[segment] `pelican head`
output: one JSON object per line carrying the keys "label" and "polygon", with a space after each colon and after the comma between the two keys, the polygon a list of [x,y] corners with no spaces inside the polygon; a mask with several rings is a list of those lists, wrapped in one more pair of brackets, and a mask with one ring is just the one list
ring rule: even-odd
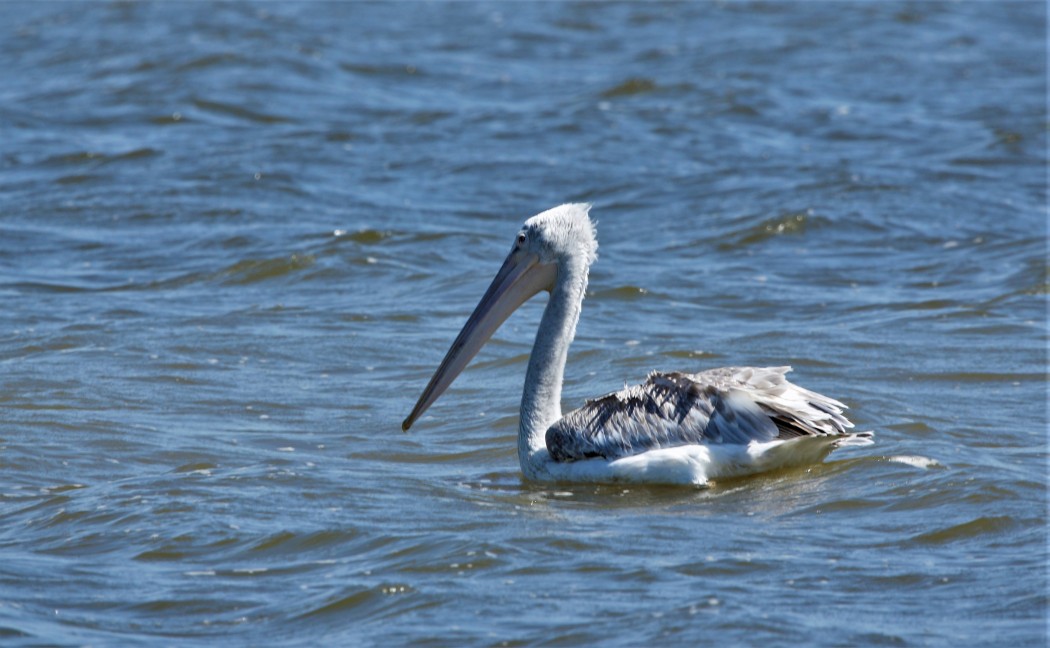
{"label": "pelican head", "polygon": [[590,204],[564,204],[527,219],[516,236],[512,249],[479,303],[460,332],[411,412],[401,426],[405,431],[436,401],[507,318],[522,304],[541,291],[553,291],[560,278],[579,277],[586,283],[587,269],[597,256],[596,228],[588,215]]}

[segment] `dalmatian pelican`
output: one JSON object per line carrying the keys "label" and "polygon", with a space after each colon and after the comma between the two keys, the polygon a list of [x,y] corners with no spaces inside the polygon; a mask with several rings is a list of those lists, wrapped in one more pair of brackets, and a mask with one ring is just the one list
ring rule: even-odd
{"label": "dalmatian pelican", "polygon": [[510,253],[401,427],[406,431],[436,401],[513,311],[540,291],[550,292],[527,367],[519,417],[518,454],[522,473],[528,480],[564,482],[626,482],[630,483],[707,485],[709,481],[822,461],[836,446],[871,444],[870,433],[852,434],[841,402],[795,385],[785,377],[790,367],[727,367],[693,373],[653,371],[645,382],[593,400],[562,416],[561,394],[568,349],[573,340],[588,282],[589,267],[597,258],[596,228],[589,215],[590,204],[564,204],[527,219],[517,234]]}

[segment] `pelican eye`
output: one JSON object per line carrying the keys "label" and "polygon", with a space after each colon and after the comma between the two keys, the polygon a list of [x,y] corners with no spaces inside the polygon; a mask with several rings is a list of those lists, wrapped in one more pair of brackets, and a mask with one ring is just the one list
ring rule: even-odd
{"label": "pelican eye", "polygon": [[524,245],[527,239],[525,232],[520,232],[517,237],[516,243],[519,248]]}

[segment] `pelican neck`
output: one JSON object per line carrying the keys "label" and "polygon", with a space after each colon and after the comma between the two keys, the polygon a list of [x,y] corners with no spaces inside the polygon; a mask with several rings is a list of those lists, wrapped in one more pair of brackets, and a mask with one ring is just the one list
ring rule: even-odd
{"label": "pelican neck", "polygon": [[561,394],[568,349],[574,338],[588,279],[588,267],[584,264],[559,263],[554,286],[542,316],[528,364],[521,403],[519,423],[519,460],[524,471],[532,456],[539,452],[546,452],[545,435],[548,428],[561,417]]}

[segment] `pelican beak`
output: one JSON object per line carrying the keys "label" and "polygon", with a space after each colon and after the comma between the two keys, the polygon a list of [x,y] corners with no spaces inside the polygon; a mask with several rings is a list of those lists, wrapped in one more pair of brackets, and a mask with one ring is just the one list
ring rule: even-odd
{"label": "pelican beak", "polygon": [[439,398],[504,321],[523,303],[542,290],[552,290],[557,266],[542,263],[535,254],[516,249],[508,256],[486,292],[457,337],[420,397],[411,413],[402,424],[402,430],[407,431],[416,420]]}

